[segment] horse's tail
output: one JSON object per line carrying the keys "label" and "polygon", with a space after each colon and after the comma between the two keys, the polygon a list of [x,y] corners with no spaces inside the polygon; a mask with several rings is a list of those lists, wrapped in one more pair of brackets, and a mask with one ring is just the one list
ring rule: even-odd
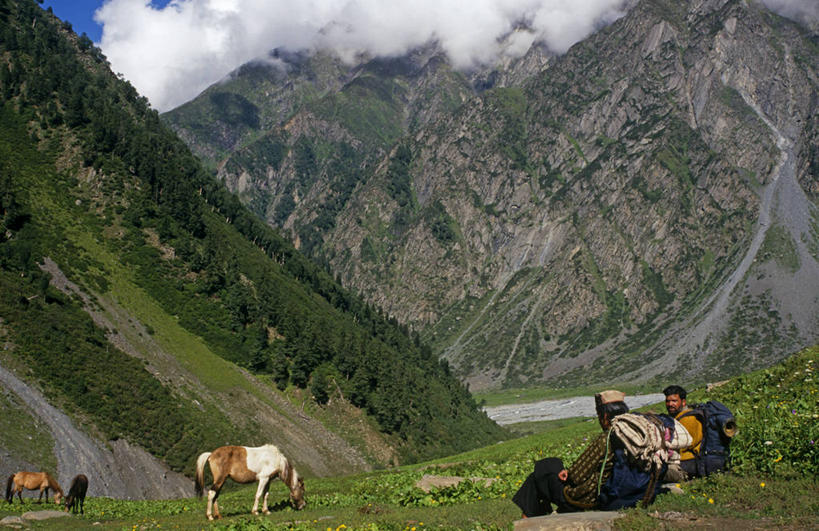
{"label": "horse's tail", "polygon": [[6,500],[8,503],[12,503],[13,498],[12,493],[12,486],[14,482],[14,474],[13,474],[11,475],[10,475],[7,481],[6,492],[5,496]]}
{"label": "horse's tail", "polygon": [[204,468],[212,452],[204,452],[198,456],[196,465],[195,486],[195,495],[201,498],[203,494],[204,484]]}

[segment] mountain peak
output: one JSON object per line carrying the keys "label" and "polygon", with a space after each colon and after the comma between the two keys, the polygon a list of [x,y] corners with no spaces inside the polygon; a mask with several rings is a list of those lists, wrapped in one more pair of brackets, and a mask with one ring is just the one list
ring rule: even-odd
{"label": "mountain peak", "polygon": [[[708,373],[724,375],[772,362],[816,338],[819,330],[804,317],[817,313],[816,302],[791,295],[797,286],[816,286],[816,184],[810,173],[816,164],[817,47],[804,28],[754,3],[733,0],[643,1],[629,4],[629,13],[556,57],[536,42],[521,57],[469,72],[459,72],[433,51],[360,63],[340,84],[311,99],[264,109],[269,115],[285,108],[302,126],[277,137],[277,165],[264,164],[265,143],[261,140],[223,152],[219,175],[232,187],[243,178],[243,197],[268,223],[285,228],[310,254],[326,261],[343,282],[422,334],[473,388],[528,385],[544,382],[554,385],[671,378],[694,381]],[[197,128],[175,112],[165,116],[184,135]],[[414,69],[418,57],[434,60],[435,68]],[[764,334],[747,335],[748,326],[764,325]],[[771,199],[787,196],[790,207]]]}

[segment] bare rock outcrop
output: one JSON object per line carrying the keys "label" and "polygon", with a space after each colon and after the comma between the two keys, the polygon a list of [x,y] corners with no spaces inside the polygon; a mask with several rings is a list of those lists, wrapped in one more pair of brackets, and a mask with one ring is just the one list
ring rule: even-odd
{"label": "bare rock outcrop", "polygon": [[586,511],[588,512],[568,513],[560,514],[556,513],[549,515],[516,520],[513,525],[514,531],[588,531],[608,531],[614,529],[614,521],[623,515],[622,513],[601,511]]}

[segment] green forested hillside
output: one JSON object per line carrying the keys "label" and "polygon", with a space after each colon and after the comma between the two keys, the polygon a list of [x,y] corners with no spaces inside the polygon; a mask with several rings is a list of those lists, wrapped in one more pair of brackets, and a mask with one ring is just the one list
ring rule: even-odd
{"label": "green forested hillside", "polygon": [[[392,434],[405,457],[429,456],[461,450],[497,439],[503,432],[478,409],[468,392],[416,337],[339,285],[251,213],[204,169],[133,88],[112,74],[102,53],[33,1],[0,1],[0,297],[0,330],[8,342],[13,362],[27,366],[55,403],[82,411],[107,437],[130,439],[182,470],[202,447],[225,440],[225,431],[237,429],[223,412],[202,410],[191,396],[181,396],[110,341],[116,331],[100,329],[82,308],[100,304],[96,297],[110,297],[127,306],[135,299],[159,311],[144,310],[141,318],[148,336],[165,329],[162,314],[202,342],[208,350],[284,390],[304,388],[318,405],[338,396],[369,413],[383,433]],[[59,292],[43,266],[47,257],[91,298],[90,302]],[[190,352],[171,352],[195,366]]]}

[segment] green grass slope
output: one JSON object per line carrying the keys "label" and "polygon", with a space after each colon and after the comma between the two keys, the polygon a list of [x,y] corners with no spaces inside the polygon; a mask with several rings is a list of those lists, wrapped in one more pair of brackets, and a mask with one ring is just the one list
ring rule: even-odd
{"label": "green grass slope", "polygon": [[[254,490],[245,486],[224,494],[221,503],[226,519],[209,525],[204,518],[204,500],[188,499],[164,502],[122,502],[92,498],[87,505],[87,516],[69,521],[78,528],[99,521],[103,528],[160,528],[203,529],[351,529],[390,530],[413,529],[508,529],[521,513],[510,500],[536,460],[548,456],[558,456],[571,463],[599,428],[593,419],[582,419],[572,423],[554,422],[538,434],[514,439],[461,454],[391,470],[351,476],[308,480],[306,484],[308,507],[296,513],[285,502],[287,490],[278,482],[271,489],[272,514],[265,516],[249,516]],[[615,523],[619,529],[669,529],[681,527],[771,528],[804,529],[819,526],[819,484],[816,479],[819,406],[814,376],[819,364],[819,346],[802,351],[774,367],[743,376],[709,393],[697,389],[691,399],[720,399],[735,411],[740,430],[732,445],[734,472],[681,484],[684,495],[664,494],[649,508],[625,510],[625,517]],[[424,474],[477,478],[481,480],[425,492],[414,485]],[[0,506],[0,515],[17,513],[32,507],[31,503],[24,508]]]}
{"label": "green grass slope", "polygon": [[[478,408],[467,391],[417,338],[342,287],[247,210],[206,171],[131,86],[113,76],[102,53],[32,1],[0,1],[0,254],[0,326],[10,347],[1,356],[24,366],[53,402],[87,420],[108,438],[123,437],[140,444],[178,470],[187,470],[197,452],[224,440],[269,440],[251,414],[229,419],[226,407],[207,397],[247,396],[275,406],[289,396],[316,410],[342,400],[364,411],[379,435],[406,459],[442,455],[496,440],[504,434]],[[140,360],[147,352],[125,352],[116,337],[127,337],[171,356]],[[56,289],[62,274],[78,288],[72,291]],[[173,378],[187,374],[194,378],[180,382]]]}

